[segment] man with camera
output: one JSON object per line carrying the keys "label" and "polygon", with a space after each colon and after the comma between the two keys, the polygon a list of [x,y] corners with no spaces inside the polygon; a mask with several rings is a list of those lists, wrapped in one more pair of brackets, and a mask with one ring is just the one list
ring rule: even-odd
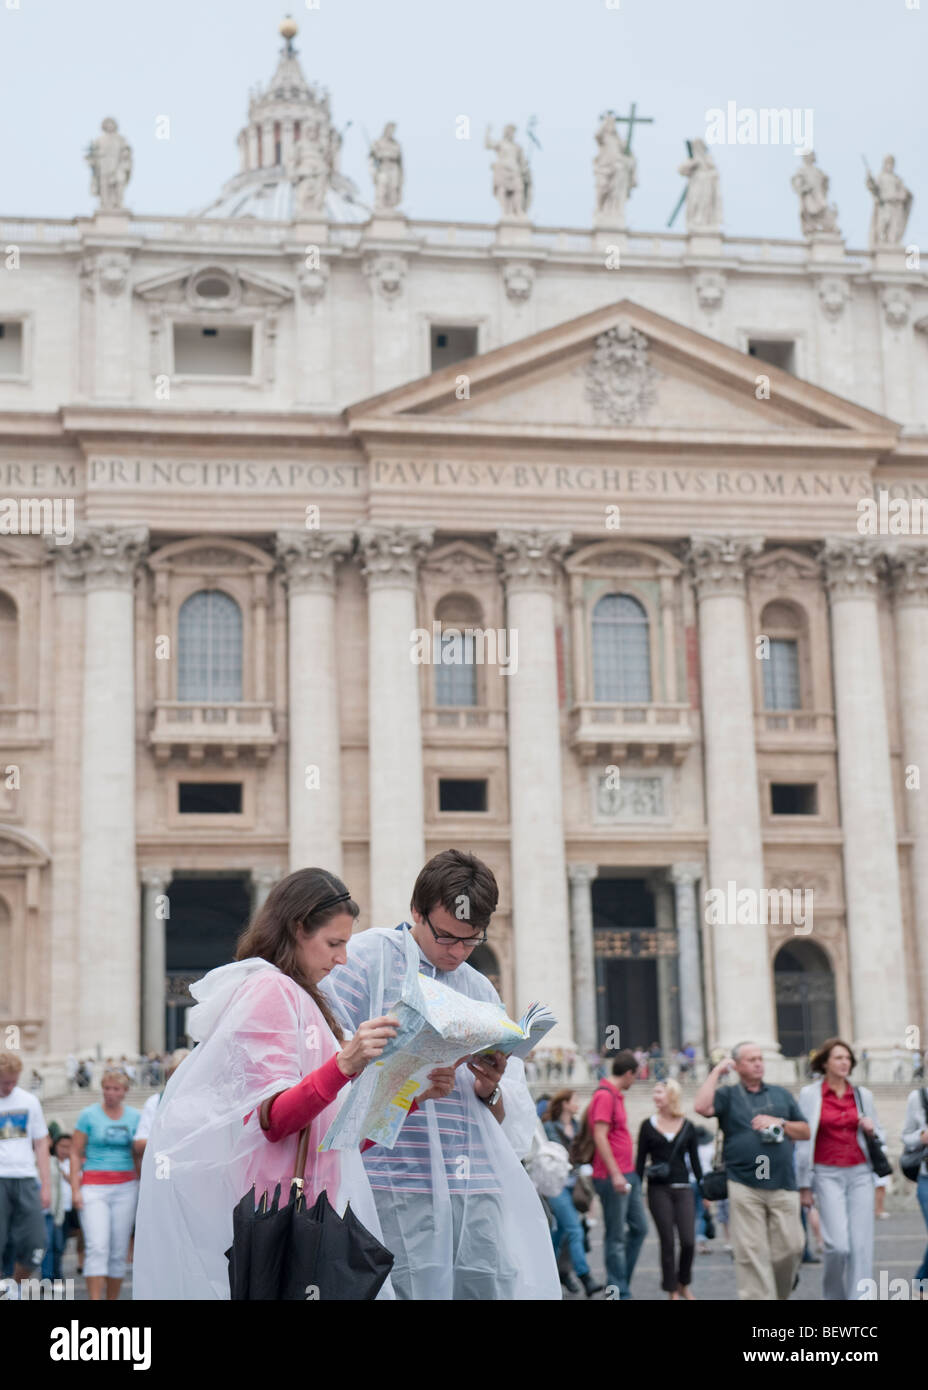
{"label": "man with camera", "polygon": [[[724,1136],[723,1160],[727,1171],[731,1235],[739,1300],[758,1301],[787,1300],[794,1286],[804,1246],[793,1154],[793,1142],[808,1139],[810,1131],[796,1100],[784,1087],[764,1084],[764,1060],[761,1048],[753,1042],[742,1042],[732,1049],[732,1055],[715,1065],[695,1095],[694,1110],[705,1117],[717,1117]],[[719,1086],[719,1081],[734,1067],[740,1084]]]}

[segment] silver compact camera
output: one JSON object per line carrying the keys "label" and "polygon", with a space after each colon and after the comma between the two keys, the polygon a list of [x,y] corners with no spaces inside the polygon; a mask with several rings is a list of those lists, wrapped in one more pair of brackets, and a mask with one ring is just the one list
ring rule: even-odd
{"label": "silver compact camera", "polygon": [[763,1143],[774,1144],[780,1143],[784,1141],[785,1135],[784,1125],[778,1122],[770,1125],[760,1130],[760,1136]]}

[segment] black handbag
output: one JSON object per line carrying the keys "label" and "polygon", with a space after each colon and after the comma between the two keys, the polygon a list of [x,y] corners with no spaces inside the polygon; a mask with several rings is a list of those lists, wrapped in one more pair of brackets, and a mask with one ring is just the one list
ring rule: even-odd
{"label": "black handbag", "polygon": [[711,1202],[728,1199],[728,1183],[727,1174],[722,1158],[723,1134],[720,1125],[717,1131],[715,1152],[713,1158],[713,1167],[711,1171],[703,1175],[699,1183],[700,1192],[704,1200]]}
{"label": "black handbag", "polygon": [[[900,1170],[909,1181],[917,1182],[919,1177],[922,1166],[928,1159],[928,1146],[922,1145],[917,1148],[905,1149],[900,1157]],[[922,1088],[920,1093],[926,1121],[926,1128],[928,1128],[928,1088]]]}
{"label": "black handbag", "polygon": [[647,1170],[648,1184],[665,1185],[670,1184],[671,1178],[672,1164],[675,1157],[680,1140],[684,1135],[690,1122],[685,1119],[673,1141],[668,1160],[651,1163]]}
{"label": "black handbag", "polygon": [[[892,1173],[892,1166],[887,1156],[884,1146],[875,1133],[865,1133],[864,1137],[870,1161],[874,1174],[880,1178],[888,1176]],[[854,1087],[854,1095],[859,1115],[863,1116],[864,1112],[861,1098],[858,1088]]]}

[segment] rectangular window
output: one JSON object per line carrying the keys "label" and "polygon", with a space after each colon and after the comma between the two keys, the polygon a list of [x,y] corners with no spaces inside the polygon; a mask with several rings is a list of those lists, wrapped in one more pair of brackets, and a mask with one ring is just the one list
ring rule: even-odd
{"label": "rectangular window", "polygon": [[790,639],[771,639],[768,658],[763,662],[764,694],[764,707],[769,710],[798,710],[801,706],[799,672],[798,641]]}
{"label": "rectangular window", "polygon": [[818,814],[818,784],[779,784],[771,783],[771,815],[785,815],[789,816]]}
{"label": "rectangular window", "polygon": [[431,325],[431,370],[436,371],[452,363],[464,360],[477,354],[478,348],[478,329],[473,327]]}
{"label": "rectangular window", "polygon": [[179,782],[178,787],[178,809],[180,814],[214,815],[229,814],[242,814],[242,784],[231,782],[212,783],[202,782]]}
{"label": "rectangular window", "polygon": [[175,324],[173,329],[174,345],[174,372],[178,375],[189,375],[251,377],[253,373],[253,329],[249,327],[205,327],[194,324]]}
{"label": "rectangular window", "polygon": [[0,376],[21,376],[23,372],[23,323],[14,321],[2,321],[0,325]]}
{"label": "rectangular window", "polygon": [[755,339],[749,339],[748,351],[750,355],[787,372],[794,373],[795,369],[795,343],[791,340],[777,340]]}
{"label": "rectangular window", "polygon": [[466,813],[487,812],[487,781],[483,779],[449,779],[441,778],[439,782],[439,811],[444,812],[462,812]]}

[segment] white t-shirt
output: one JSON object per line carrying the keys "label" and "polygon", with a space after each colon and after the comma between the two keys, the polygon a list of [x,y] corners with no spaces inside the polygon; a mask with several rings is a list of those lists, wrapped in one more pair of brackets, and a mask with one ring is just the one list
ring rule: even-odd
{"label": "white t-shirt", "polygon": [[161,1094],[156,1092],[146,1100],[142,1110],[140,1120],[133,1137],[135,1141],[149,1139]]}
{"label": "white t-shirt", "polygon": [[33,1142],[44,1137],[48,1134],[40,1103],[34,1095],[19,1086],[15,1086],[10,1094],[0,1098],[0,1178],[38,1178],[38,1173]]}

